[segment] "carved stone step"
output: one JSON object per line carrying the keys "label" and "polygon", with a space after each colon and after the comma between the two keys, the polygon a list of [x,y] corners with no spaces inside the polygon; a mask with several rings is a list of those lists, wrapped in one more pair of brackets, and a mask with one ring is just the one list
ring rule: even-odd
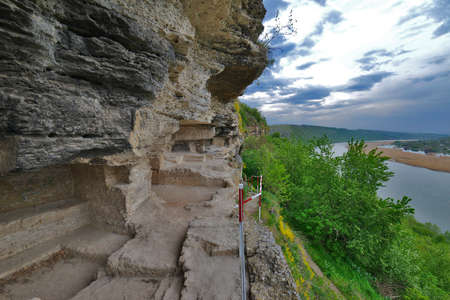
{"label": "carved stone step", "polygon": [[36,246],[11,257],[5,258],[7,259],[0,260],[0,279],[3,279],[17,272],[25,269],[33,265],[43,261],[47,260],[51,257],[57,253],[62,250],[60,239],[56,239],[48,241]]}
{"label": "carved stone step", "polygon": [[144,239],[136,238],[129,241],[121,248],[109,257],[108,262],[108,271],[116,275],[134,277],[144,276],[145,277],[150,277],[154,279],[160,279],[166,276],[175,274],[177,269],[177,260],[179,255],[180,241],[176,234],[170,232],[158,231],[160,232],[153,231]]}
{"label": "carved stone step", "polygon": [[54,300],[69,299],[95,279],[97,275],[97,271],[100,266],[97,262],[84,259],[75,256],[74,258],[62,259],[55,262],[51,262],[23,275],[15,280],[8,283],[2,287],[3,299],[0,293],[0,299],[25,300],[38,298],[44,300]]}
{"label": "carved stone step", "polygon": [[88,203],[72,200],[70,201],[62,201],[41,206],[34,208],[28,208],[2,214],[0,217],[0,260],[12,256],[45,241],[64,235],[85,225],[89,224],[90,220],[89,215]]}
{"label": "carved stone step", "polygon": [[165,184],[176,185],[201,186],[225,187],[225,182],[222,178],[215,176],[210,176],[207,171],[202,173],[198,170],[194,169],[189,166],[184,167],[181,166],[168,169],[163,169],[156,171],[152,173],[152,183],[155,185],[161,185]]}
{"label": "carved stone step", "polygon": [[108,257],[126,243],[131,237],[101,230],[91,226],[85,226],[65,237],[62,242],[63,248],[67,251],[78,256],[85,257],[91,259],[98,260],[105,263]]}
{"label": "carved stone step", "polygon": [[206,299],[241,299],[240,286],[240,263],[238,255],[238,245],[239,235],[238,225],[235,219],[225,218],[200,218],[191,222],[188,230],[186,239],[183,245],[180,261],[184,272],[185,279],[182,291],[181,299],[185,300]]}
{"label": "carved stone step", "polygon": [[[105,276],[94,281],[88,286],[75,295],[71,300],[121,300],[125,299],[130,300],[155,299],[151,297],[157,290],[159,285],[158,281],[142,277],[109,277]],[[179,298],[171,298],[175,300]]]}
{"label": "carved stone step", "polygon": [[107,257],[123,245],[130,237],[104,231],[89,225],[69,233],[63,236],[48,240],[41,243],[20,253],[2,260],[0,260],[0,279],[4,278],[27,268],[35,264],[45,261],[54,255],[63,250],[67,253],[69,253],[101,262],[106,262]]}
{"label": "carved stone step", "polygon": [[200,202],[211,200],[214,195],[218,189],[217,187],[197,186],[190,186],[168,185],[153,185],[152,189],[161,199],[165,200],[167,206],[174,206],[178,207]]}
{"label": "carved stone step", "polygon": [[17,300],[25,300],[38,298],[44,300],[55,300],[68,299],[74,296],[79,291],[85,287],[91,282],[96,279],[97,273],[100,266],[98,262],[76,257],[71,258],[54,261],[50,261],[36,269],[30,271],[23,274],[14,280],[7,283],[0,290],[0,299]]}

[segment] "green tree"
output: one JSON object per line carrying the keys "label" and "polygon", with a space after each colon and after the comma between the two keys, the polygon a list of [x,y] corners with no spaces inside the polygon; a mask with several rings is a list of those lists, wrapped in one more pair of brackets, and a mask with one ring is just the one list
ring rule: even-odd
{"label": "green tree", "polygon": [[305,142],[299,139],[292,140],[276,135],[257,138],[253,137],[247,139],[244,145],[243,157],[245,164],[244,172],[247,176],[263,174],[264,178],[264,190],[275,193],[281,208],[281,212],[292,228],[303,233],[317,247],[328,252],[335,259],[358,273],[393,287],[405,299],[448,299],[450,283],[450,252],[449,233],[442,234],[437,226],[429,223],[423,224],[414,220],[408,196],[398,200],[377,197],[377,189],[385,183],[393,174],[386,165],[387,159],[374,151],[366,153],[364,141],[349,141],[348,150],[341,158],[333,155],[331,142],[326,138]]}

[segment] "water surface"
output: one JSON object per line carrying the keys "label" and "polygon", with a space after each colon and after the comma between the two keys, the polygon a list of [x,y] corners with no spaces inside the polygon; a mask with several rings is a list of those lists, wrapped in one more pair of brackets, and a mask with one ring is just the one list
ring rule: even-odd
{"label": "water surface", "polygon": [[[389,169],[396,174],[378,192],[379,196],[384,198],[389,197],[397,199],[407,196],[413,200],[409,203],[415,210],[415,216],[418,221],[423,222],[430,222],[439,226],[443,231],[450,230],[450,173],[434,171],[428,169],[411,166],[391,161],[387,161]],[[342,155],[346,150],[346,143],[336,143],[334,146],[335,155]]]}

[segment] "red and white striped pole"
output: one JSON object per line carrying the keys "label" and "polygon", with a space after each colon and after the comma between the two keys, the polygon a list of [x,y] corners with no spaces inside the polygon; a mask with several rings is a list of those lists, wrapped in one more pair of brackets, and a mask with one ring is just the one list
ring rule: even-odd
{"label": "red and white striped pole", "polygon": [[239,225],[240,233],[239,248],[239,252],[241,263],[241,286],[242,300],[246,300],[245,276],[245,262],[244,243],[243,222],[244,213],[243,184],[239,184]]}
{"label": "red and white striped pole", "polygon": [[243,204],[244,206],[243,199],[243,184],[239,184],[239,223],[242,223],[243,219]]}
{"label": "red and white striped pole", "polygon": [[259,199],[259,203],[258,220],[260,223],[261,219],[261,212],[262,196],[262,174],[259,179],[260,179],[259,182],[259,194],[260,192]]}

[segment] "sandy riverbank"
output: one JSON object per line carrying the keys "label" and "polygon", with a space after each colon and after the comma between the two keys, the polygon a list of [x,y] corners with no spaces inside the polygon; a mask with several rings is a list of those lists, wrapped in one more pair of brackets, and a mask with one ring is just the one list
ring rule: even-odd
{"label": "sandy riverbank", "polygon": [[379,148],[379,146],[388,145],[392,144],[395,141],[381,141],[379,142],[366,142],[367,145],[366,152],[376,148],[380,151],[382,151],[384,155],[390,157],[394,161],[401,163],[407,164],[413,166],[426,168],[437,171],[450,172],[450,156],[436,156],[432,154],[423,154],[407,152],[401,150],[397,148]]}

